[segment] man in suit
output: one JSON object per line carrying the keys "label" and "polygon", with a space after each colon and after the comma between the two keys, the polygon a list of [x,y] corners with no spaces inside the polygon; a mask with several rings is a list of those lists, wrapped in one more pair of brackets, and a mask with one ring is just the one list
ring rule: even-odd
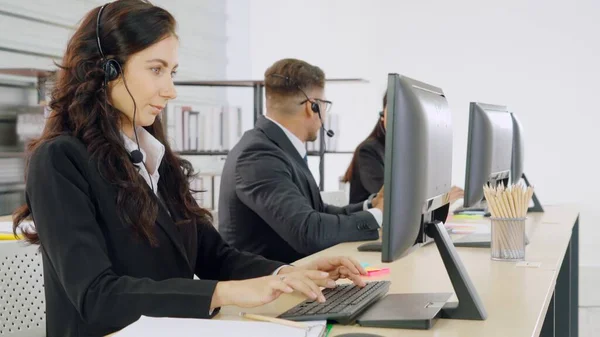
{"label": "man in suit", "polygon": [[320,68],[297,59],[283,59],[272,65],[265,73],[266,102],[267,114],[259,118],[254,129],[246,132],[240,141],[230,152],[225,163],[221,181],[219,205],[219,229],[224,239],[238,249],[255,253],[271,259],[289,263],[342,242],[379,239],[378,230],[382,223],[383,193],[374,194],[366,201],[341,207],[323,204],[319,189],[307,165],[305,142],[315,141],[331,102],[325,99],[325,75]]}

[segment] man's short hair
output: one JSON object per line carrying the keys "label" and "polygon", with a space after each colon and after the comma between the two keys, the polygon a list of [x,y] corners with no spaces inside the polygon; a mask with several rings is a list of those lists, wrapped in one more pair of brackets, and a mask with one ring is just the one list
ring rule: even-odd
{"label": "man's short hair", "polygon": [[306,62],[301,60],[288,58],[277,61],[265,71],[265,87],[267,96],[288,97],[302,95],[298,87],[305,91],[315,88],[325,88],[325,75],[323,70]]}

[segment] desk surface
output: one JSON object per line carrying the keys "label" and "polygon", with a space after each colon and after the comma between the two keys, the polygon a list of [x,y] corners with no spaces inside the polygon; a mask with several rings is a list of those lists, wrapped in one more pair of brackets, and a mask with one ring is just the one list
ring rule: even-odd
{"label": "desk surface", "polygon": [[[369,332],[389,336],[538,336],[541,330],[545,315],[552,296],[560,266],[569,243],[572,229],[578,215],[578,209],[573,206],[544,206],[546,213],[530,214],[528,218],[527,230],[530,242],[526,250],[526,261],[542,263],[540,268],[517,267],[515,262],[499,262],[490,260],[490,249],[461,247],[457,250],[487,310],[488,316],[487,321],[473,321],[440,319],[430,331],[365,328],[357,326],[345,326],[335,325],[330,336],[351,332]],[[435,245],[428,245],[414,251],[406,257],[386,265],[391,269],[391,274],[370,280],[392,280],[389,293],[409,293],[454,292],[439,254]],[[223,308],[217,319],[233,319],[240,311],[244,311],[276,316],[302,301],[301,297],[293,295],[285,295],[268,305],[250,310],[233,307]],[[381,265],[380,253],[358,252],[355,248],[361,243],[344,243],[303,259],[299,263],[323,256],[348,255],[373,265]]]}

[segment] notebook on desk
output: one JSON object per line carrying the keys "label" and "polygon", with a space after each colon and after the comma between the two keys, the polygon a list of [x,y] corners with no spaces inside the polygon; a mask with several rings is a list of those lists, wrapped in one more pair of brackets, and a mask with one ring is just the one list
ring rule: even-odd
{"label": "notebook on desk", "polygon": [[[14,237],[13,230],[13,223],[8,221],[0,221],[0,240],[15,240],[16,238]],[[24,226],[31,226],[33,225],[31,221],[23,221],[25,222],[21,223],[20,228]],[[20,229],[16,232],[21,233]]]}
{"label": "notebook on desk", "polygon": [[326,321],[320,321],[302,322],[311,327],[310,330],[295,328],[273,323],[250,321],[204,319],[164,318],[155,318],[142,316],[139,320],[115,334],[114,337],[162,337],[167,336],[188,337],[206,336],[217,337],[229,337],[233,336],[256,337],[282,336],[291,337],[324,337],[326,330]]}

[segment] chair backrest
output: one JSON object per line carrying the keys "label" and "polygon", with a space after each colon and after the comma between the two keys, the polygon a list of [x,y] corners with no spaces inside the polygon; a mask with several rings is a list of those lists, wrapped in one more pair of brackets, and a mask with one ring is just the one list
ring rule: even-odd
{"label": "chair backrest", "polygon": [[45,336],[46,327],[45,298],[43,280],[42,258],[37,246],[27,245],[20,241],[0,241],[0,335],[10,337],[40,337]]}
{"label": "chair backrest", "polygon": [[340,206],[340,207],[348,205],[348,197],[345,191],[328,191],[326,192],[321,192],[321,197],[324,203],[329,204],[335,206]]}
{"label": "chair backrest", "polygon": [[349,201],[350,193],[350,183],[348,182],[344,182],[343,180],[343,176],[340,176],[338,180],[339,184],[339,189],[340,191],[344,191],[346,197]]}

